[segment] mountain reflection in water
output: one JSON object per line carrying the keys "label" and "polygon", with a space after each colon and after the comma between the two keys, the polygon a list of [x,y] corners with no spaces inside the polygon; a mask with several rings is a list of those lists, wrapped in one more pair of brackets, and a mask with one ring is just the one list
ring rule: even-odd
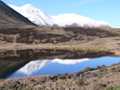
{"label": "mountain reflection in water", "polygon": [[83,59],[85,60],[77,59],[70,59],[66,60],[66,59],[64,60],[60,59],[48,60],[44,60],[40,61],[42,60],[33,61],[29,63],[19,70],[10,76],[10,78],[25,77],[33,76],[46,75],[53,75],[62,74],[71,73],[78,72],[85,69],[85,68],[89,67],[96,68],[98,66],[103,66],[101,65],[109,66],[113,64],[115,64],[120,63],[120,57],[115,57],[105,56],[107,57],[102,57],[94,59]]}

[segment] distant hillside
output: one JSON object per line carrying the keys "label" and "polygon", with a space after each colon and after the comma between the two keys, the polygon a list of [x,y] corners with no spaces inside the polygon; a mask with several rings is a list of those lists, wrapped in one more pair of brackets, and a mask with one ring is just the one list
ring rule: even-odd
{"label": "distant hillside", "polygon": [[8,28],[19,27],[25,25],[23,26],[28,25],[36,25],[34,24],[26,18],[18,13],[7,5],[2,1],[0,0],[0,28]]}

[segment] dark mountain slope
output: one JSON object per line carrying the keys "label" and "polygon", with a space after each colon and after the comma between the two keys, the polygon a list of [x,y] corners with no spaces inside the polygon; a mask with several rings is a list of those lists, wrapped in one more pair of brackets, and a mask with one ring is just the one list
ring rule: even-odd
{"label": "dark mountain slope", "polygon": [[26,18],[25,17],[21,15],[17,12],[11,8],[2,1],[0,0],[0,28],[10,28],[19,27],[23,25],[25,26],[26,25],[36,25],[34,24]]}
{"label": "dark mountain slope", "polygon": [[[24,32],[23,27],[26,31],[27,28],[27,30],[31,28],[37,26],[34,24],[26,18],[14,10],[2,1],[0,0],[0,37],[3,37],[1,38],[0,39],[0,44],[1,46],[3,41],[4,42],[6,43],[3,43],[3,45],[9,46],[10,45],[6,45],[6,44],[10,42],[5,42],[5,40],[3,40],[3,38],[5,39],[7,36],[9,41],[10,40],[12,39],[10,38],[9,35],[13,37],[13,36],[17,34],[13,34],[12,30],[13,32],[15,29],[16,33],[17,31],[25,33]],[[11,62],[9,58],[8,62],[3,60],[4,59],[0,59],[0,77],[1,77],[5,76],[4,77],[8,74],[6,73],[10,73],[14,71],[15,70],[16,70],[21,67],[29,61],[24,61],[14,60],[12,57]],[[10,34],[7,34],[7,35],[3,33],[7,32],[6,33],[8,32]],[[2,36],[6,35],[6,37],[5,38]],[[1,50],[0,50],[1,53],[3,51]],[[12,44],[11,42],[10,46],[11,44]]]}

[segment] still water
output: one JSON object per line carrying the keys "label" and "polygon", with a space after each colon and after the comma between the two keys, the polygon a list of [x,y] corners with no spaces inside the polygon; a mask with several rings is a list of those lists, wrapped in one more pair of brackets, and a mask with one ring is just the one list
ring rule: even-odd
{"label": "still water", "polygon": [[60,74],[71,73],[78,72],[85,69],[85,68],[89,67],[96,68],[98,66],[103,66],[101,65],[109,66],[113,64],[115,64],[120,63],[120,57],[112,57],[106,56],[108,57],[103,57],[92,59],[86,59],[80,60],[80,59],[64,60],[64,61],[60,59],[50,60],[41,60],[33,61],[29,63],[19,70],[12,75],[11,74],[10,78],[25,77],[32,76],[47,75],[55,75]]}

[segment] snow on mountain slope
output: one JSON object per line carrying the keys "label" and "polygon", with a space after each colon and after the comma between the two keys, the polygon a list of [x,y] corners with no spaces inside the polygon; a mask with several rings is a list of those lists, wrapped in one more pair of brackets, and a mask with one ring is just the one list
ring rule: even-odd
{"label": "snow on mountain slope", "polygon": [[109,24],[103,21],[100,21],[94,20],[88,17],[82,16],[78,15],[80,14],[68,13],[70,14],[61,14],[57,16],[52,16],[53,19],[56,24],[62,26],[75,24],[79,26],[85,26],[94,27],[98,27],[102,26],[109,25]]}
{"label": "snow on mountain slope", "polygon": [[110,24],[106,23],[107,22],[92,19],[88,17],[82,16],[78,14],[72,13],[61,14],[56,16],[49,16],[39,9],[30,4],[25,4],[27,5],[19,6],[10,5],[11,7],[20,13],[24,16],[26,17],[33,22],[39,25],[51,25],[56,24],[60,26],[63,26],[75,24],[79,26],[85,26],[94,27],[107,26],[105,25],[110,26]]}
{"label": "snow on mountain slope", "polygon": [[53,24],[52,19],[51,17],[50,17],[42,11],[39,9],[30,4],[25,4],[27,5],[19,6],[10,5],[11,7],[24,16],[28,18],[28,19],[36,24],[41,25],[52,25]]}

